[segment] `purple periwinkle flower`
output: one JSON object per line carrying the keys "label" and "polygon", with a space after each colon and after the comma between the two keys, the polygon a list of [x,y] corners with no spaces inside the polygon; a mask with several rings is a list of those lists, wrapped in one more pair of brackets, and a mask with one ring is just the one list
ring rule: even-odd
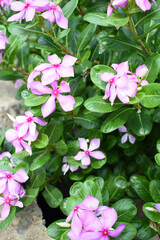
{"label": "purple periwinkle flower", "polygon": [[130,140],[128,141],[132,144],[134,144],[136,139],[133,135],[129,134],[126,127],[124,126],[122,126],[118,128],[119,131],[123,133],[126,133],[122,136],[121,141],[121,143],[124,144],[127,140],[128,139]]}
{"label": "purple periwinkle flower", "polygon": [[83,151],[79,151],[75,157],[74,156],[75,160],[81,160],[82,165],[86,166],[90,165],[91,161],[90,156],[96,159],[104,159],[105,157],[104,153],[100,151],[93,151],[98,148],[99,148],[100,144],[100,139],[96,139],[96,138],[91,140],[89,147],[88,149],[88,147],[87,140],[83,138],[78,138],[80,145],[80,149],[85,150]]}
{"label": "purple periwinkle flower", "polygon": [[26,172],[22,169],[19,169],[14,175],[12,172],[3,170],[0,170],[0,194],[5,192],[8,191],[11,195],[15,195],[15,196],[19,195],[20,190],[20,186],[19,182],[22,183],[26,182],[28,179],[29,178]]}
{"label": "purple periwinkle flower", "polygon": [[69,164],[67,159],[69,158],[66,156],[64,156],[62,160],[63,166],[62,167],[62,171],[64,175],[69,171],[67,170],[71,170],[71,172],[77,171],[78,170],[78,166],[73,166]]}
{"label": "purple periwinkle flower", "polygon": [[62,9],[53,2],[50,2],[49,5],[49,10],[45,11],[47,12],[42,13],[42,17],[46,19],[48,19],[48,21],[53,22],[55,22],[55,20],[57,24],[60,28],[67,29],[68,27],[68,19],[65,17],[64,16]]}
{"label": "purple periwinkle flower", "polygon": [[20,21],[25,18],[26,20],[26,22],[31,21],[32,21],[36,12],[36,9],[40,7],[46,7],[44,6],[48,5],[48,1],[46,0],[41,1],[37,0],[25,0],[24,3],[20,1],[16,1],[11,3],[11,10],[16,11],[20,11],[19,13],[15,14],[8,19],[9,22],[16,21]]}
{"label": "purple periwinkle flower", "polygon": [[5,45],[6,43],[9,44],[9,42],[6,36],[7,35],[2,34],[2,32],[0,29],[0,49],[5,49],[6,46]]}
{"label": "purple periwinkle flower", "polygon": [[16,196],[9,194],[5,194],[4,197],[0,197],[0,205],[4,204],[4,205],[1,212],[1,216],[0,220],[2,221],[6,219],[9,215],[10,211],[10,205],[13,206],[17,206],[21,208],[23,207],[23,203],[19,201],[16,197]]}
{"label": "purple periwinkle flower", "polygon": [[119,7],[123,8],[128,4],[128,0],[111,0],[111,2],[108,6],[107,11],[107,17],[108,17],[112,14],[113,10],[112,6],[116,9],[120,8]]}
{"label": "purple periwinkle flower", "polygon": [[60,93],[68,93],[70,92],[70,88],[68,83],[64,81],[63,80],[60,84],[60,86],[58,89],[58,85],[57,81],[54,81],[54,82],[50,84],[52,88],[45,86],[40,82],[38,81],[36,81],[30,84],[32,93],[35,94],[40,95],[47,94],[51,94],[51,95],[48,99],[42,106],[41,108],[42,114],[44,118],[48,116],[55,111],[56,107],[56,104],[55,99],[57,98],[58,101],[63,110],[67,112],[73,110],[73,105],[74,107],[75,102],[74,98],[70,95],[63,95]]}
{"label": "purple periwinkle flower", "polygon": [[33,70],[35,71],[30,74],[32,74],[31,78],[29,75],[29,82],[31,83],[36,76],[41,72],[43,75],[41,78],[43,86],[44,85],[50,84],[52,83],[56,80],[59,80],[60,77],[73,77],[74,75],[74,71],[73,66],[77,59],[78,58],[73,57],[69,55],[65,55],[61,64],[61,59],[55,54],[53,55],[48,56],[48,61],[51,63],[43,63],[38,66]]}
{"label": "purple periwinkle flower", "polygon": [[[112,64],[112,66],[117,73],[116,76],[114,73],[110,73],[106,72],[100,75],[101,80],[102,80],[107,83],[105,91],[105,94],[103,98],[104,99],[110,98],[108,99],[111,101],[111,105],[113,105],[114,102],[116,97],[117,96],[121,102],[126,103],[130,102],[129,101],[129,97],[135,97],[137,92],[137,88],[138,86],[136,82],[138,80],[134,80],[132,75],[132,79],[131,77],[131,73],[129,70],[128,61],[118,64]],[[138,77],[134,76],[135,79],[138,79],[136,78]]]}
{"label": "purple periwinkle flower", "polygon": [[42,126],[44,126],[48,123],[45,120],[39,117],[34,117],[34,116],[30,111],[26,111],[24,116],[17,116],[16,119],[16,123],[19,125],[18,128],[17,127],[19,137],[25,136],[28,131],[30,135],[34,137],[36,133],[36,124],[34,123],[37,123]]}
{"label": "purple periwinkle flower", "polygon": [[[146,11],[150,9],[151,7],[151,2],[150,4],[149,0],[135,0],[136,4],[144,11]],[[156,6],[156,4],[155,0],[152,0],[152,1]]]}

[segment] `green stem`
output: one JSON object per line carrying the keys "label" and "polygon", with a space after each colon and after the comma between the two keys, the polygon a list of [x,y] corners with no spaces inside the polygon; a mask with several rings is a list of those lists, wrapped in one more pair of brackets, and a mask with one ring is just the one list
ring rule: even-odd
{"label": "green stem", "polygon": [[9,64],[7,60],[3,58],[3,62],[7,64],[12,70],[16,70],[27,76],[29,76],[29,74],[20,68],[17,67],[13,65]]}
{"label": "green stem", "polygon": [[144,43],[140,40],[135,28],[135,27],[132,22],[132,18],[133,17],[129,16],[129,28],[132,32],[135,38],[138,42],[142,48],[147,54],[149,56],[151,56],[151,54],[147,48],[145,47]]}
{"label": "green stem", "polygon": [[59,5],[62,1],[63,0],[61,0],[57,1],[58,2],[54,5],[56,6]]}

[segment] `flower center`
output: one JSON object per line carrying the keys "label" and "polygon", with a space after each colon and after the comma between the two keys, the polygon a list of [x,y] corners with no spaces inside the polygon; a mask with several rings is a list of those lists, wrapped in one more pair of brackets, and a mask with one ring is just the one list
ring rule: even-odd
{"label": "flower center", "polygon": [[31,116],[30,118],[27,119],[27,122],[31,122],[32,120]]}
{"label": "flower center", "polygon": [[10,173],[9,175],[8,173],[6,176],[7,179],[10,179],[11,177]]}
{"label": "flower center", "polygon": [[55,90],[53,90],[53,94],[54,96],[58,96],[59,92],[57,89]]}
{"label": "flower center", "polygon": [[53,66],[57,68],[59,67],[59,64],[54,64]]}
{"label": "flower center", "polygon": [[77,212],[79,208],[77,205],[74,209],[74,212]]}
{"label": "flower center", "polygon": [[56,10],[56,7],[54,6],[53,5],[50,9],[54,11]]}
{"label": "flower center", "polygon": [[89,150],[86,150],[85,153],[87,155],[91,154],[90,153]]}
{"label": "flower center", "polygon": [[5,200],[5,203],[10,204],[11,202],[11,200],[8,196]]}
{"label": "flower center", "polygon": [[108,230],[103,230],[103,236],[107,236],[108,234]]}
{"label": "flower center", "polygon": [[114,78],[113,78],[109,81],[110,83],[111,85],[114,81]]}
{"label": "flower center", "polygon": [[25,6],[25,9],[27,9],[30,5],[28,2]]}
{"label": "flower center", "polygon": [[23,138],[24,137],[19,137],[19,140],[22,140]]}

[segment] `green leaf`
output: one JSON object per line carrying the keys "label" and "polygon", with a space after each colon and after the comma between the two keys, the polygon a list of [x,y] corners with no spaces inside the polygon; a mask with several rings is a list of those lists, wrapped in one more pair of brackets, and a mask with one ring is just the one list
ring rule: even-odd
{"label": "green leaf", "polygon": [[156,147],[158,152],[160,152],[160,139],[158,139],[157,142]]}
{"label": "green leaf", "polygon": [[116,210],[116,211],[118,215],[118,219],[117,221],[125,222],[129,222],[135,217],[137,213],[137,209],[136,206],[131,203],[125,201],[125,199],[122,199],[118,201],[111,206]]}
{"label": "green leaf", "polygon": [[25,195],[22,199],[22,201],[25,207],[29,206],[36,198],[37,197],[39,192],[39,188],[34,188],[36,189],[27,189]]}
{"label": "green leaf", "polygon": [[58,155],[63,156],[67,153],[68,149],[66,143],[62,140],[60,140],[57,144],[56,142],[55,149]]}
{"label": "green leaf", "polygon": [[149,33],[153,30],[159,28],[160,28],[160,23],[155,23],[157,24],[153,24],[151,27],[147,28],[147,31],[143,32],[145,33],[138,38],[141,39],[143,38]]}
{"label": "green leaf", "polygon": [[83,98],[79,97],[75,97],[75,103],[73,109],[73,110],[80,106],[83,102]]}
{"label": "green leaf", "polygon": [[126,189],[128,185],[128,184],[125,178],[121,176],[117,176],[119,177],[115,177],[114,176],[113,181],[109,182],[106,182],[106,183],[108,187],[109,196],[110,202],[113,202],[118,200],[123,196]]}
{"label": "green leaf", "polygon": [[157,153],[155,156],[155,160],[158,165],[160,166],[160,153]]}
{"label": "green leaf", "polygon": [[37,23],[36,21],[36,23],[32,24],[34,23],[28,24],[21,24],[13,23],[9,24],[8,31],[13,34],[20,35],[24,35],[37,34],[41,34],[42,36],[43,32],[42,32],[40,27],[35,27],[34,25],[38,24]]}
{"label": "green leaf", "polygon": [[[155,207],[155,203],[151,202],[147,202],[149,203],[145,203],[143,206],[143,211],[144,213],[147,217],[148,218],[152,221],[155,222],[159,223],[160,221],[160,211],[159,213]],[[147,209],[148,208],[150,209]]]}
{"label": "green leaf", "polygon": [[30,172],[30,178],[28,184],[29,184],[29,188],[36,188],[41,187],[44,183],[46,179],[46,172],[44,168],[39,168],[41,169],[38,169],[34,171]]}
{"label": "green leaf", "polygon": [[93,169],[98,169],[105,165],[106,161],[107,163],[107,158],[105,157],[104,159],[100,159],[100,160],[93,158],[91,162],[91,165]]}
{"label": "green leaf", "polygon": [[71,229],[68,230],[64,233],[62,235],[60,240],[70,240],[70,239],[67,235],[70,230]]}
{"label": "green leaf", "polygon": [[159,202],[160,200],[160,180],[155,180],[157,179],[153,180],[152,180],[149,185],[149,190],[152,198],[155,202]]}
{"label": "green leaf", "polygon": [[55,119],[51,120],[49,124],[47,126],[45,130],[45,134],[49,135],[48,136],[49,141],[48,145],[51,145],[58,141],[61,137],[63,133],[63,121],[60,119]]}
{"label": "green leaf", "polygon": [[70,17],[77,6],[78,2],[78,0],[72,0],[68,2],[63,8],[63,10],[62,8],[65,17],[68,18]]}
{"label": "green leaf", "polygon": [[80,114],[74,118],[74,120],[76,124],[81,126],[86,129],[93,129],[98,127],[99,125],[99,120],[90,112],[85,112],[81,114]]}
{"label": "green leaf", "polygon": [[58,44],[55,44],[53,40],[49,37],[47,36],[43,36],[45,37],[41,37],[38,39],[38,43],[36,47],[35,45],[35,48],[48,51],[51,52],[49,51],[54,51],[54,53],[56,53],[60,52],[60,48],[56,45]]}
{"label": "green leaf", "polygon": [[9,215],[5,220],[0,222],[0,229],[2,230],[7,228],[10,224],[15,216],[16,211],[16,207],[11,207],[11,210]]}
{"label": "green leaf", "polygon": [[58,33],[58,34],[56,38],[55,43],[59,42],[59,40],[60,40],[66,36],[67,36],[70,31],[70,29],[66,29],[62,31]]}
{"label": "green leaf", "polygon": [[153,114],[153,122],[158,123],[160,123],[160,108],[158,107]]}
{"label": "green leaf", "polygon": [[56,224],[57,223],[65,222],[65,220],[63,219],[61,220],[56,221],[48,226],[47,231],[48,236],[54,239],[55,240],[60,240],[61,237],[64,232],[65,234],[65,231],[69,228],[63,227],[62,227]]}
{"label": "green leaf", "polygon": [[38,137],[34,143],[32,144],[37,148],[43,148],[47,146],[48,144],[48,136],[47,135],[43,133],[39,133]]}
{"label": "green leaf", "polygon": [[20,158],[18,159],[30,156],[28,152],[25,150],[19,153],[15,153],[10,156],[13,158]]}
{"label": "green leaf", "polygon": [[138,113],[134,111],[131,115],[128,121],[129,128],[138,136],[144,136],[148,135],[151,132],[152,128],[152,121],[150,113],[147,109],[141,109],[143,110],[139,113]]}
{"label": "green leaf", "polygon": [[18,79],[22,79],[24,76],[18,72],[16,71],[11,71],[1,70],[0,73],[0,80],[12,81]]}
{"label": "green leaf", "polygon": [[96,26],[93,24],[89,24],[83,31],[80,36],[77,43],[77,56],[79,56],[79,54],[82,50],[86,49],[85,48],[89,43],[93,37],[94,31],[95,33]]}
{"label": "green leaf", "polygon": [[90,74],[92,82],[99,88],[103,90],[105,90],[106,86],[106,83],[105,82],[101,80],[100,76],[101,74],[106,72],[109,73],[115,73],[115,71],[111,68],[107,66],[103,65],[98,65],[94,66],[91,70],[91,73]]}
{"label": "green leaf", "polygon": [[102,123],[101,130],[104,133],[109,133],[117,129],[121,126],[125,124],[127,121],[130,114],[133,110],[134,109],[124,107],[124,108],[119,109],[114,112],[115,113],[110,114],[110,116]]}
{"label": "green leaf", "polygon": [[140,198],[145,201],[152,201],[152,198],[149,191],[149,183],[147,179],[143,176],[139,175],[134,175],[130,177],[130,184],[131,186],[135,191]]}
{"label": "green leaf", "polygon": [[142,225],[138,231],[137,236],[138,238],[144,240],[153,238],[157,233],[150,227],[150,222],[149,220],[145,218],[145,219],[142,220]]}
{"label": "green leaf", "polygon": [[82,188],[82,194],[84,198],[89,195],[94,197],[98,199],[100,201],[100,205],[104,204],[103,203],[102,200],[102,196],[101,191],[97,184],[93,181],[91,180],[87,180],[83,183]]}
{"label": "green leaf", "polygon": [[42,194],[46,201],[48,205],[52,208],[57,208],[60,204],[62,202],[63,198],[62,194],[60,190],[54,186],[49,184],[48,183],[45,187],[45,189],[42,193]]}
{"label": "green leaf", "polygon": [[125,104],[119,103],[114,103],[113,107],[112,105],[111,107],[111,102],[110,104],[109,100],[103,100],[103,96],[96,96],[91,98],[90,98],[85,101],[84,105],[86,108],[88,110],[92,112],[105,113],[111,112],[115,110],[116,110],[124,105]]}
{"label": "green leaf", "polygon": [[67,160],[69,164],[69,165],[74,166],[80,166],[81,165],[81,161],[79,161],[75,160],[73,156],[69,156],[67,159]]}
{"label": "green leaf", "polygon": [[56,171],[57,171],[57,170],[62,164],[62,160],[60,156],[56,154],[50,158],[46,164],[46,168],[48,172],[52,173]]}
{"label": "green leaf", "polygon": [[30,106],[38,106],[42,104],[47,101],[47,99],[51,96],[49,95],[44,95],[40,96],[38,95],[30,94],[24,101],[25,105]]}
{"label": "green leaf", "polygon": [[68,149],[67,156],[75,156],[78,152],[80,149],[80,145],[78,140],[73,140],[75,141],[71,141],[71,142],[67,144]]}
{"label": "green leaf", "polygon": [[16,166],[15,168],[14,166],[14,172],[15,174],[18,170],[23,169],[27,174],[29,171],[29,164],[26,162],[22,162],[17,165]]}
{"label": "green leaf", "polygon": [[140,103],[145,107],[149,108],[153,108],[159,106],[160,104],[160,84],[158,83],[154,83],[147,85],[142,88],[142,90],[145,94],[145,95]]}
{"label": "green leaf", "polygon": [[82,191],[82,182],[76,182],[70,187],[69,194],[70,192],[70,196],[77,196],[83,198]]}
{"label": "green leaf", "polygon": [[[132,225],[128,223],[125,223],[126,225],[125,229],[124,229],[119,237],[116,237],[116,240],[133,240],[137,233],[137,232],[136,228]],[[115,227],[113,228],[115,228],[119,225],[125,222],[118,222],[114,225]]]}
{"label": "green leaf", "polygon": [[139,26],[137,25],[141,24],[151,21],[149,20],[159,19],[160,9],[159,7],[155,7],[153,10],[151,7],[151,10],[147,11],[144,13],[141,12],[139,15],[139,22],[138,20],[135,26]]}
{"label": "green leaf", "polygon": [[106,13],[91,12],[93,13],[89,13],[84,16],[84,20],[97,25],[108,27],[112,25],[113,26],[123,26],[127,24],[129,20],[129,17],[124,17],[120,14],[118,13],[114,13],[110,16],[108,17],[107,18]]}
{"label": "green leaf", "polygon": [[37,169],[42,167],[50,158],[50,152],[47,150],[40,150],[36,152],[33,152],[32,156],[30,158],[32,161],[30,168],[31,171],[33,171]]}

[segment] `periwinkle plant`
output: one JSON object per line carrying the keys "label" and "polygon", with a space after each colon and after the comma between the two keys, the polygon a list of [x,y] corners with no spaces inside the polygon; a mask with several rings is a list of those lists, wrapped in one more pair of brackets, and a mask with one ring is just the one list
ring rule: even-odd
{"label": "periwinkle plant", "polygon": [[[25,207],[31,204],[41,191],[45,200],[51,208],[60,207],[67,219],[58,219],[47,228],[47,232],[50,237],[57,240],[104,240],[115,239],[119,240],[150,239],[160,232],[160,196],[159,192],[160,184],[160,140],[159,136],[160,110],[160,85],[159,81],[160,41],[159,19],[160,1],[116,0],[109,1],[101,0],[53,0],[26,0],[22,1],[4,0],[0,3],[1,8],[0,43],[1,65],[0,80],[13,80],[17,89],[17,99],[24,99],[22,104],[27,110],[23,116],[9,116],[13,122],[13,126],[0,136],[0,205],[2,205],[0,228],[8,227],[12,220],[18,207]],[[143,204],[144,218],[140,217],[137,206],[140,200]],[[63,184],[68,197],[64,199],[62,190],[57,187]]]}

